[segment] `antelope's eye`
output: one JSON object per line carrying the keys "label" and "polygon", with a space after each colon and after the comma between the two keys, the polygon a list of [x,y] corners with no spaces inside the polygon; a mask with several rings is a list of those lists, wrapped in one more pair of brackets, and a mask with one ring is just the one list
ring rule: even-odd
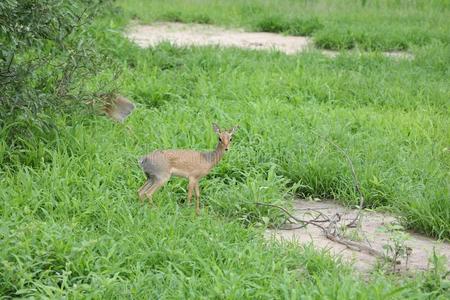
{"label": "antelope's eye", "polygon": [[232,141],[232,138],[230,136],[229,141]]}
{"label": "antelope's eye", "polygon": [[219,141],[222,142],[222,138],[219,137]]}

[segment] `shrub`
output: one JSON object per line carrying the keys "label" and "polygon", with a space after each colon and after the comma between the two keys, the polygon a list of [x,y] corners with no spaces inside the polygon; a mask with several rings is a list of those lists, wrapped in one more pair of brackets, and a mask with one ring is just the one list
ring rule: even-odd
{"label": "shrub", "polygon": [[[21,160],[21,155],[16,155],[29,146],[26,141],[37,139],[33,142],[39,144],[39,140],[49,141],[52,136],[51,131],[57,128],[53,121],[52,115],[56,113],[73,112],[81,109],[85,110],[87,101],[94,104],[97,91],[84,83],[100,72],[102,65],[109,62],[97,47],[89,27],[90,22],[108,2],[100,0],[87,1],[51,0],[25,0],[19,1],[9,0],[0,2],[0,41],[4,46],[0,54],[0,99],[2,104],[0,108],[0,134],[8,148],[6,160]],[[105,86],[102,92],[109,88]]]}

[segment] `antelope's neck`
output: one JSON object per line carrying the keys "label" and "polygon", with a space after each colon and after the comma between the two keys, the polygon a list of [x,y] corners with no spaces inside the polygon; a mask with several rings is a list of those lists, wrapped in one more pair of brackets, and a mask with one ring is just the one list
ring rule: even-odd
{"label": "antelope's neck", "polygon": [[222,158],[224,154],[225,150],[225,149],[221,143],[219,142],[217,145],[215,150],[207,153],[208,161],[213,166],[215,166]]}

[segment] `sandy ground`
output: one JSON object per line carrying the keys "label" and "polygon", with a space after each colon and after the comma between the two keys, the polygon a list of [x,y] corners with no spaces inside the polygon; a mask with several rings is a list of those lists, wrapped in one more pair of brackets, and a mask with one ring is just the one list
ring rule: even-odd
{"label": "sandy ground", "polygon": [[[319,249],[328,249],[332,255],[341,255],[345,261],[353,262],[356,269],[362,272],[368,272],[372,270],[377,261],[376,257],[366,253],[350,249],[344,245],[331,241],[325,237],[321,229],[310,225],[305,228],[290,230],[267,230],[265,236],[269,239],[274,238],[280,240],[296,241],[301,244],[313,243],[314,246]],[[428,269],[429,265],[428,259],[433,252],[433,246],[436,250],[436,254],[447,256],[447,268],[450,269],[450,243],[438,242],[430,238],[414,233],[409,233],[410,238],[405,244],[413,249],[409,258],[407,267],[404,262],[397,268],[402,271],[415,271]],[[363,215],[361,241],[357,241],[368,245],[379,251],[383,252],[383,245],[389,243],[389,234],[378,230],[384,225],[397,220],[392,216],[375,212],[365,211]],[[348,209],[331,201],[323,201],[317,202],[313,201],[297,200],[294,204],[295,217],[306,220],[312,219],[315,215],[311,209],[315,209],[330,217],[337,213],[345,215],[344,219],[352,220],[358,211]]]}
{"label": "sandy ground", "polygon": [[[158,22],[151,25],[146,25],[132,24],[125,35],[141,47],[146,47],[153,46],[165,41],[172,43],[179,46],[205,46],[212,45],[228,47],[235,47],[260,50],[277,50],[289,54],[293,54],[314,49],[313,41],[308,37],[294,36],[287,36],[279,34],[262,32],[247,32],[241,29],[227,29],[211,25],[162,22]],[[404,52],[384,52],[383,54],[389,57],[407,59],[414,58],[411,54]],[[323,50],[322,53],[328,57],[334,58],[340,54],[336,51]],[[365,52],[355,51],[349,52],[356,55],[361,55]]]}

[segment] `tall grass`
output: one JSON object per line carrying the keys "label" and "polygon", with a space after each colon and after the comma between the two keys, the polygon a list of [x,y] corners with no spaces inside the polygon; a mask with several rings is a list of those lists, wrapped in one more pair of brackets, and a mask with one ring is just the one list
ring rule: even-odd
{"label": "tall grass", "polygon": [[[290,193],[286,183],[260,155],[255,157],[263,162],[246,170],[236,160],[240,151],[247,152],[244,140],[255,136],[246,134],[247,128],[242,129],[240,139],[213,175],[201,183],[204,194],[202,215],[196,218],[193,208],[185,205],[185,181],[173,180],[156,195],[153,207],[139,205],[135,192],[143,178],[136,165],[136,156],[157,144],[169,146],[175,142],[170,135],[163,135],[159,138],[151,134],[164,128],[163,119],[157,118],[158,110],[141,109],[130,120],[136,137],[127,129],[100,118],[89,124],[67,126],[54,150],[49,150],[52,162],[42,163],[40,167],[20,167],[13,173],[5,169],[0,181],[1,214],[2,218],[0,255],[1,259],[0,293],[4,296],[19,297],[121,298],[131,296],[137,298],[155,297],[162,298],[295,298],[302,297],[310,299],[337,298],[385,298],[424,297],[432,295],[446,295],[440,277],[425,274],[413,279],[389,278],[375,272],[367,284],[346,265],[330,257],[326,252],[318,253],[310,247],[300,248],[294,243],[265,242],[254,218],[274,215],[259,211],[243,202],[279,200]],[[185,136],[181,143],[206,146],[213,137],[199,128],[191,129],[199,135]],[[178,110],[186,110],[185,114],[193,113],[185,105]],[[154,126],[154,131],[137,130]],[[166,113],[182,117],[175,114],[173,108]],[[261,143],[265,139],[255,138]]]}
{"label": "tall grass", "polygon": [[[266,174],[271,167],[290,182],[301,184],[295,192],[305,195],[337,198],[349,204],[358,204],[349,170],[344,158],[320,136],[331,138],[343,147],[354,160],[369,207],[383,206],[402,214],[408,227],[442,238],[450,236],[448,168],[448,154],[444,149],[450,144],[448,114],[448,79],[441,77],[441,68],[433,68],[423,62],[420,57],[415,61],[394,62],[378,56],[357,58],[344,56],[336,60],[325,59],[321,55],[311,54],[292,57],[283,55],[210,48],[198,49],[175,49],[165,44],[154,49],[144,50],[129,49],[122,59],[142,60],[136,68],[125,70],[123,86],[129,95],[151,109],[148,115],[136,122],[149,130],[144,133],[148,142],[146,152],[158,147],[212,147],[215,142],[210,127],[211,122],[216,121],[230,125],[239,121],[242,129],[233,150],[213,174],[228,175],[241,182],[246,178],[240,173],[254,170]],[[167,61],[179,62],[174,66],[167,69]],[[178,135],[182,132],[189,132],[185,137]],[[447,58],[435,56],[436,61]]]}

